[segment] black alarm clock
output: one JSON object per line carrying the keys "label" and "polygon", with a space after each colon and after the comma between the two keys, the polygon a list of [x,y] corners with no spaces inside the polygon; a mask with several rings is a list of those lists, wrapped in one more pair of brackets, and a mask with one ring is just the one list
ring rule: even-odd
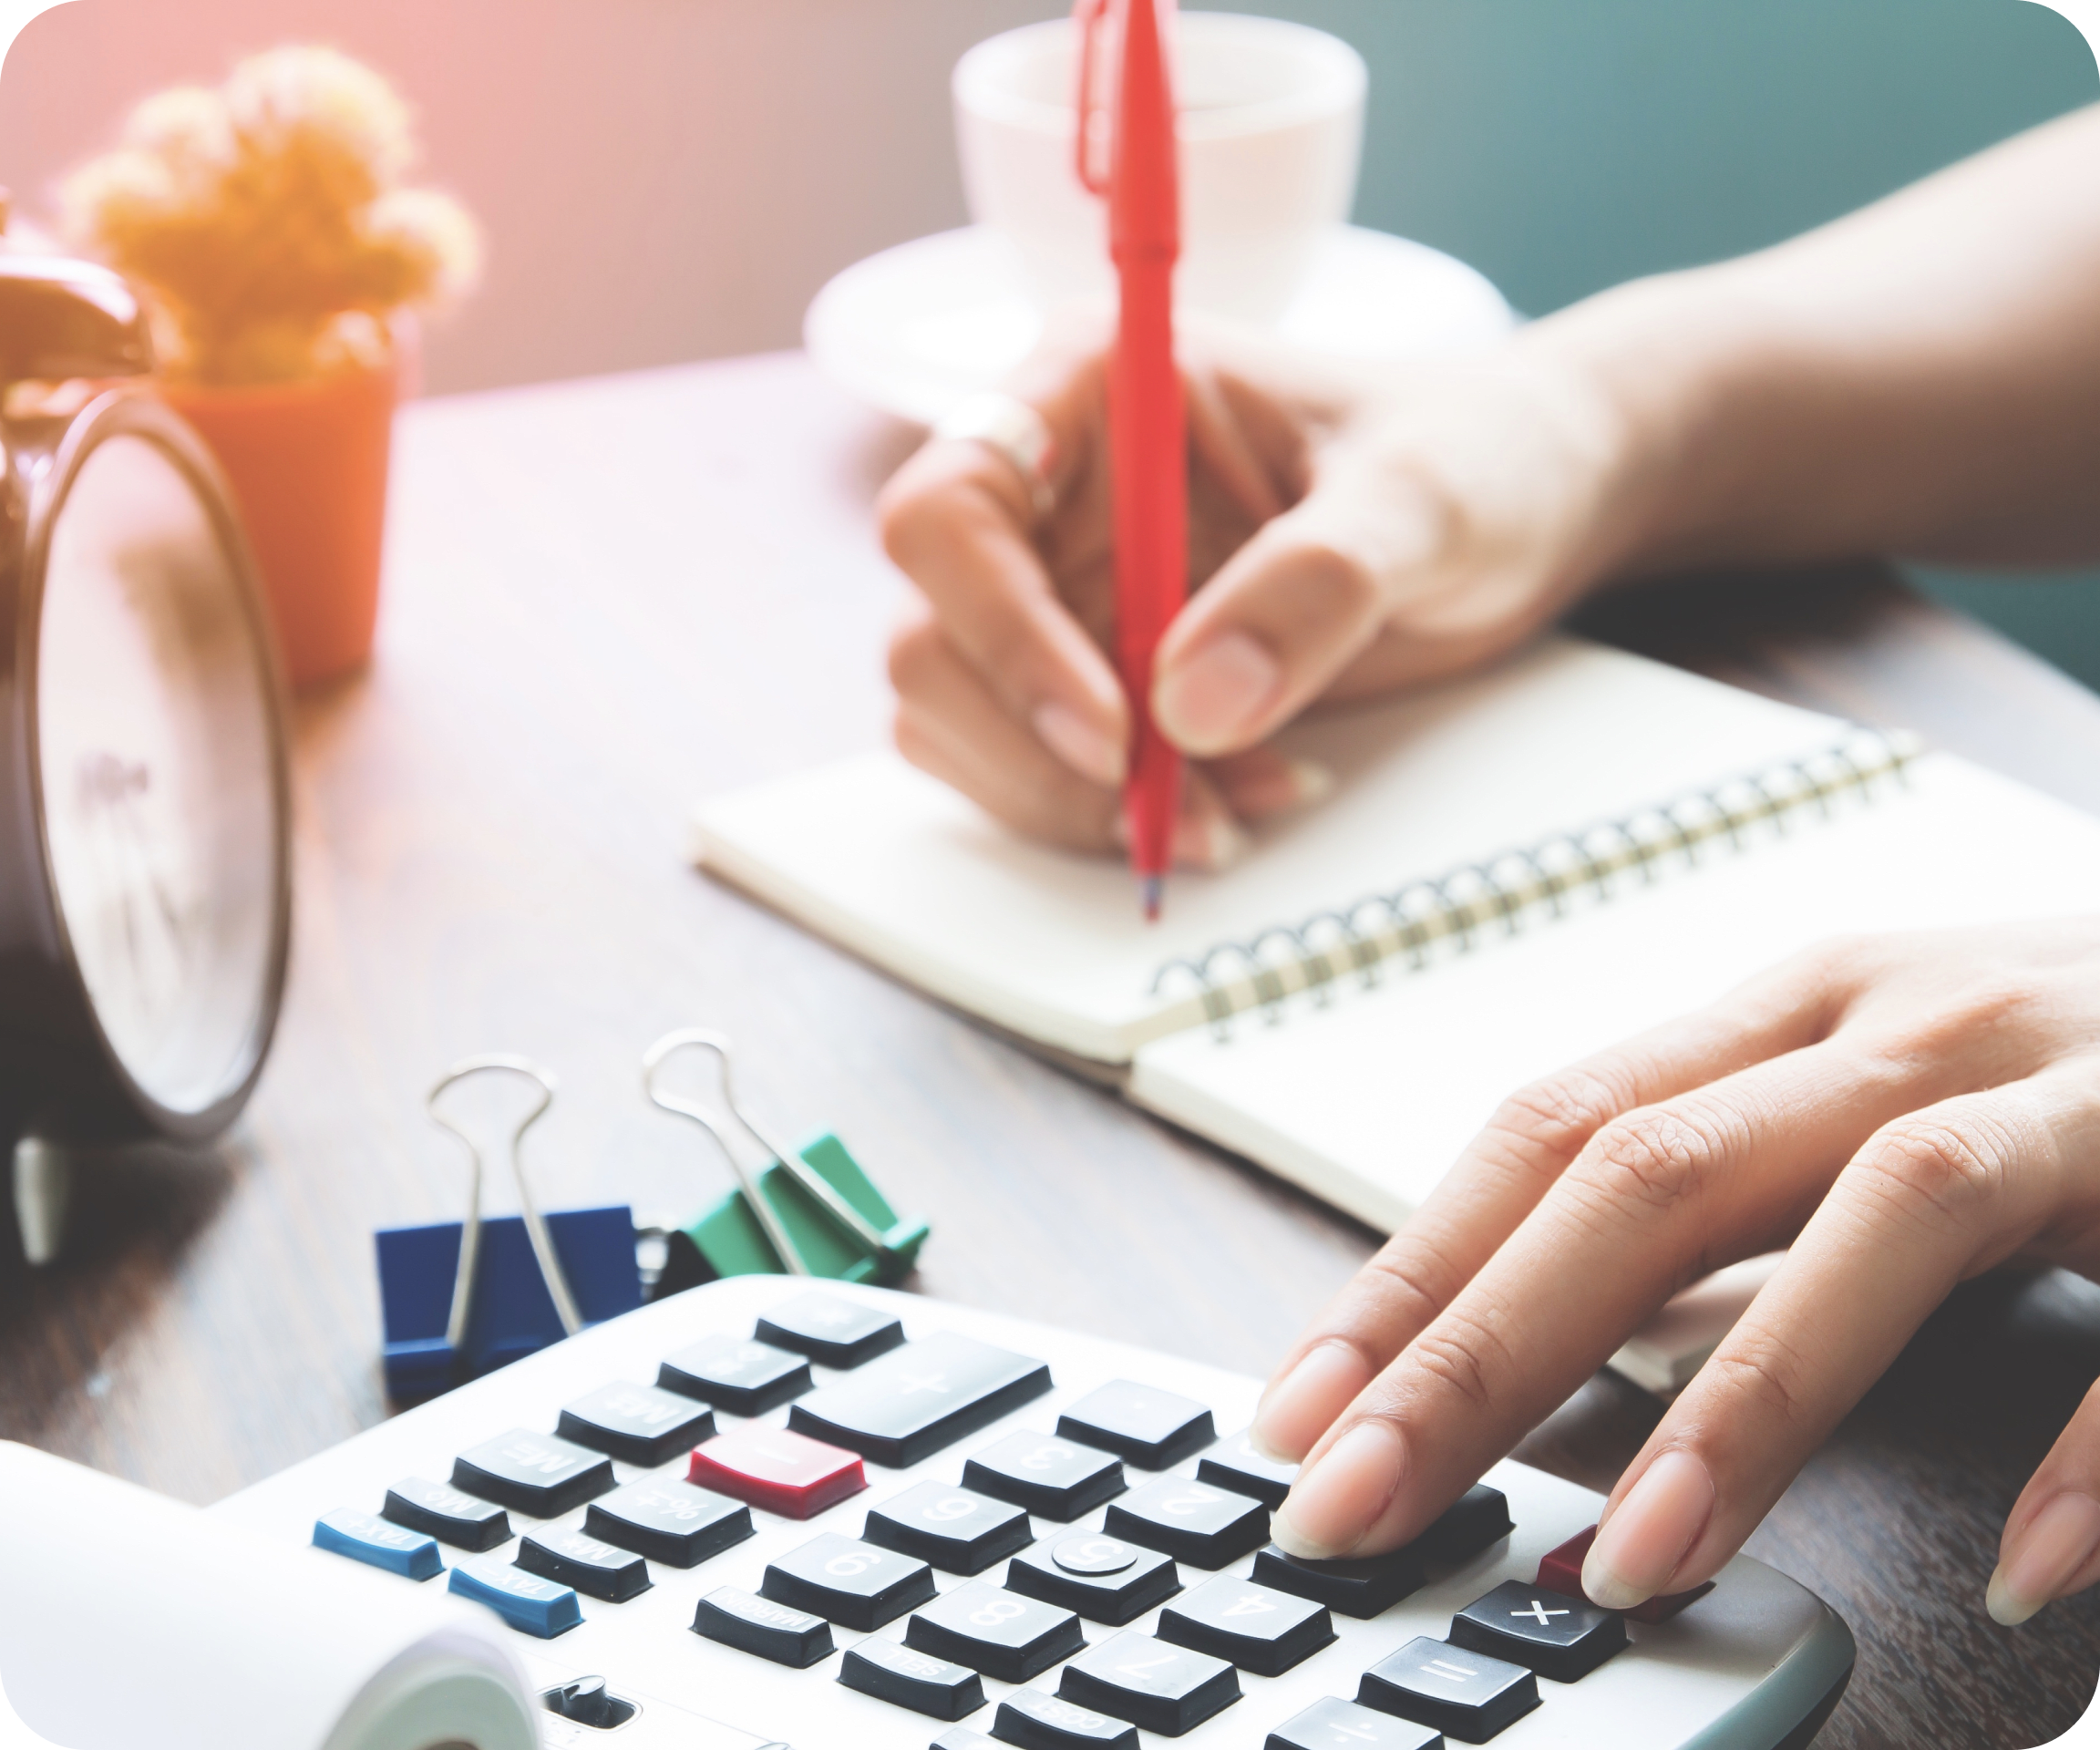
{"label": "black alarm clock", "polygon": [[284,717],[269,623],[230,493],[203,443],[143,386],[109,382],[149,371],[152,354],[139,303],[120,278],[90,265],[32,254],[0,261],[0,1141],[14,1141],[14,1206],[24,1249],[36,1261],[56,1250],[68,1147],[156,1137],[197,1145],[224,1130],[252,1093],[274,1029],[287,963],[291,907],[288,769]]}

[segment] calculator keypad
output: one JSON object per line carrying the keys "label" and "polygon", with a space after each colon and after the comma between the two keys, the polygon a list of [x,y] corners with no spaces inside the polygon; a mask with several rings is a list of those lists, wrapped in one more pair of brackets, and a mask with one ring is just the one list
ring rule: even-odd
{"label": "calculator keypad", "polygon": [[903,1347],[795,1403],[789,1414],[789,1427],[895,1468],[911,1467],[1050,1389],[1052,1377],[1046,1364],[955,1333],[941,1333]]}
{"label": "calculator keypad", "polygon": [[659,1364],[658,1386],[743,1416],[757,1416],[812,1389],[813,1378],[806,1358],[765,1343],[716,1334],[701,1339]]}
{"label": "calculator keypad", "polygon": [[748,1425],[717,1436],[694,1450],[689,1462],[687,1482],[790,1518],[805,1519],[868,1486],[860,1457],[787,1430]]}
{"label": "calculator keypad", "polygon": [[1065,1699],[1165,1735],[1179,1736],[1241,1697],[1235,1667],[1224,1661],[1126,1629],[1065,1665],[1058,1692]]}
{"label": "calculator keypad", "polygon": [[1242,1669],[1265,1676],[1277,1676],[1337,1639],[1328,1610],[1318,1604],[1245,1580],[1220,1577],[1181,1597],[1162,1610],[1157,1632],[1160,1639],[1226,1660]]}
{"label": "calculator keypad", "polygon": [[1219,1569],[1261,1544],[1268,1535],[1268,1511],[1257,1501],[1190,1479],[1165,1477],[1109,1505],[1103,1525],[1107,1535],[1150,1547],[1206,1570]]}
{"label": "calculator keypad", "polygon": [[1078,1616],[1070,1611],[977,1581],[970,1581],[941,1596],[914,1614],[907,1626],[905,1639],[914,1648],[1009,1683],[1021,1683],[1069,1656],[1084,1644]]}
{"label": "calculator keypad", "polygon": [[1120,1380],[1103,1385],[1076,1401],[1058,1418],[1058,1436],[1108,1451],[1141,1467],[1155,1470],[1166,1468],[1214,1442],[1215,1429],[1210,1409],[1190,1399],[1131,1381]]}
{"label": "calculator keypad", "polygon": [[905,1342],[900,1320],[829,1293],[812,1291],[773,1309],[757,1322],[754,1338],[780,1349],[797,1352],[821,1364],[839,1369],[852,1369]]}
{"label": "calculator keypad", "polygon": [[667,1462],[677,1454],[715,1435],[714,1413],[685,1396],[652,1386],[613,1383],[561,1409],[556,1431],[563,1438],[633,1466],[652,1467]]}
{"label": "calculator keypad", "polygon": [[677,1569],[689,1569],[755,1533],[748,1508],[726,1497],[674,1480],[630,1483],[589,1505],[583,1529],[594,1537]]}
{"label": "calculator keypad", "polygon": [[648,1590],[652,1583],[643,1557],[576,1530],[548,1529],[523,1537],[516,1560],[517,1566],[530,1573],[571,1586],[585,1595],[614,1602],[623,1601]]}
{"label": "calculator keypad", "polygon": [[1121,1461],[1110,1454],[1070,1441],[1026,1431],[1010,1435],[970,1457],[963,1469],[963,1486],[1023,1508],[1035,1517],[1068,1523],[1127,1489]]}
{"label": "calculator keypad", "polygon": [[420,1477],[405,1477],[387,1489],[381,1516],[397,1525],[472,1552],[483,1552],[509,1540],[512,1535],[506,1509],[449,1486]]}
{"label": "calculator keypad", "polygon": [[845,1652],[839,1683],[942,1721],[957,1721],[983,1705],[985,1699],[979,1673],[927,1655],[894,1641],[871,1635]]}
{"label": "calculator keypad", "polygon": [[1068,1609],[1089,1621],[1119,1628],[1182,1590],[1175,1562],[1165,1554],[1096,1534],[1075,1533],[1044,1542],[1015,1556],[1007,1567],[1006,1589]]}
{"label": "calculator keypad", "polygon": [[875,1630],[935,1595],[935,1583],[931,1568],[924,1561],[834,1533],[825,1533],[783,1555],[767,1566],[760,1589],[763,1597],[863,1632]]}
{"label": "calculator keypad", "polygon": [[452,1484],[463,1491],[539,1518],[557,1518],[615,1486],[611,1460],[563,1439],[517,1428],[459,1456],[455,1461]]}
{"label": "calculator keypad", "polygon": [[1020,1508],[959,1488],[927,1481],[870,1509],[862,1533],[867,1541],[915,1556],[947,1572],[971,1576],[1035,1540],[1028,1516]]}

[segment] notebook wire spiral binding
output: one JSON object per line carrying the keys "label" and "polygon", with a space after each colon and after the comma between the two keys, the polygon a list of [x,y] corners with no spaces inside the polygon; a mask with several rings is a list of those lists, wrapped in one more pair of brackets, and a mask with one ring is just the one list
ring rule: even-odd
{"label": "notebook wire spiral binding", "polygon": [[1531,921],[1562,916],[1575,898],[1610,901],[1621,877],[1651,883],[1672,858],[1694,867],[1708,849],[1745,851],[1760,827],[1782,832],[1809,809],[1827,818],[1842,798],[1871,801],[1884,781],[1900,784],[1924,745],[1908,734],[1856,726],[1827,748],[1702,788],[1620,817],[1564,832],[1319,912],[1295,925],[1273,924],[1248,939],[1220,942],[1199,954],[1167,961],[1152,978],[1151,994],[1162,994],[1178,980],[1192,983],[1211,1025],[1224,1038],[1235,1015],[1258,1010],[1275,1022],[1288,998],[1304,993],[1323,1004],[1337,979],[1354,974],[1369,988],[1386,961],[1405,955],[1408,972],[1422,970],[1438,947],[1467,952],[1485,929],[1514,934]]}

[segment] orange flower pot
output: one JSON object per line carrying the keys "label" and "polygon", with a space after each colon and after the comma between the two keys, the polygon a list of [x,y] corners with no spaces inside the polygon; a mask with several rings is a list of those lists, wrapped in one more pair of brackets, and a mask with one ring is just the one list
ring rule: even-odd
{"label": "orange flower pot", "polygon": [[217,457],[232,487],[264,586],[288,681],[294,689],[314,685],[355,671],[369,661],[376,617],[392,422],[399,387],[399,367],[393,363],[293,383],[227,387],[173,382],[160,386],[164,400],[194,427]]}

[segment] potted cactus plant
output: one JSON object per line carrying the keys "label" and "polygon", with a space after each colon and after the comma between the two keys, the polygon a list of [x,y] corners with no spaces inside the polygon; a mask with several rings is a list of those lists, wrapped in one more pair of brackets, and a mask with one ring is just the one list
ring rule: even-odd
{"label": "potted cactus plant", "polygon": [[165,396],[215,448],[238,497],[269,596],[287,674],[295,687],[327,681],[362,666],[369,655],[376,618],[392,413],[412,366],[412,312],[454,301],[472,283],[480,254],[474,222],[448,196],[403,182],[417,151],[408,109],[382,77],[333,49],[290,46],[242,60],[221,88],[177,88],[145,100],[130,117],[119,149],[80,168],[62,189],[64,221],[74,243],[99,255],[139,287],[152,313]]}

